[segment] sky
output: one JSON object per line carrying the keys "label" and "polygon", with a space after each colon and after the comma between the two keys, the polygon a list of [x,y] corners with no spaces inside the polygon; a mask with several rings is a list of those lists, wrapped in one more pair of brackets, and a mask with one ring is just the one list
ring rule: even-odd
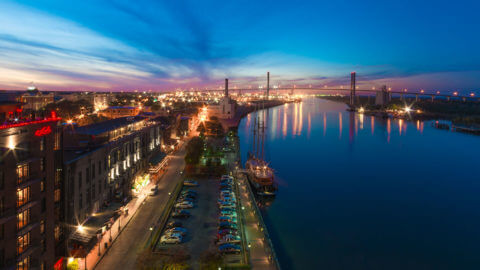
{"label": "sky", "polygon": [[255,1],[185,0],[102,0],[62,1],[32,0],[16,1],[0,0],[0,89],[26,89],[32,82],[40,89],[48,90],[145,91],[220,87],[227,76],[231,85],[242,87],[257,87],[266,83],[266,72],[270,70],[272,84],[281,86],[298,85],[331,86],[348,85],[350,72],[355,71],[360,85],[367,87],[386,85],[395,89],[424,89],[428,91],[459,91],[467,94],[480,88],[480,21],[478,17],[480,2],[460,0],[387,1],[375,0],[300,1],[268,0]]}

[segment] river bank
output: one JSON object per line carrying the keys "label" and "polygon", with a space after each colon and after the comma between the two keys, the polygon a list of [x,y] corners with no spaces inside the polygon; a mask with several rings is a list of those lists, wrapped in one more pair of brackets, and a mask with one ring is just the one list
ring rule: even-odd
{"label": "river bank", "polygon": [[[393,98],[391,102],[384,107],[375,105],[375,97],[357,96],[357,111],[366,115],[384,118],[402,119],[416,121],[426,121],[430,120],[449,121],[449,129],[453,131],[475,134],[480,135],[480,103],[475,101],[443,100],[436,100],[433,102],[429,99],[420,99],[416,101],[415,98],[406,98],[403,100],[399,98]],[[348,104],[349,100],[349,96],[335,96],[317,96],[317,98]]]}

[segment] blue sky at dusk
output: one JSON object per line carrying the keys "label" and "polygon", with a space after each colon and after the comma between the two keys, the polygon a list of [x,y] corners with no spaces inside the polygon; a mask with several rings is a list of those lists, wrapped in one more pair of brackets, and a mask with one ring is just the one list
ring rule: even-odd
{"label": "blue sky at dusk", "polygon": [[167,90],[175,88],[206,87],[220,86],[224,77],[229,77],[234,85],[257,86],[263,82],[266,71],[271,71],[274,84],[348,85],[349,72],[356,71],[362,84],[373,86],[387,85],[398,88],[469,92],[480,88],[480,21],[478,17],[480,3],[476,1],[383,1],[376,0],[358,1],[197,1],[112,0],[98,1],[49,1],[43,0],[9,1],[1,0],[0,8],[0,89],[25,89],[32,80],[40,89],[69,90]]}

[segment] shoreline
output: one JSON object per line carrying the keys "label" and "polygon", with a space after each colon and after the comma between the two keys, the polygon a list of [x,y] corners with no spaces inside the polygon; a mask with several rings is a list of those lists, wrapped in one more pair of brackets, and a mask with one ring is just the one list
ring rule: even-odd
{"label": "shoreline", "polygon": [[[368,104],[370,97],[366,103],[363,96],[363,106],[358,109],[353,109],[348,108],[347,110],[363,114],[369,116],[373,116],[382,118],[401,119],[409,121],[449,121],[449,124],[444,124],[440,127],[434,126],[437,128],[450,130],[455,132],[466,133],[474,135],[480,135],[480,124],[476,122],[480,120],[480,115],[469,115],[456,113],[439,112],[435,112],[422,109],[427,106],[423,103],[414,103],[409,106],[407,112],[405,108],[400,107],[398,104],[401,100],[394,100],[385,108],[381,108]],[[347,102],[347,96],[316,96],[316,98],[322,99],[334,102],[343,103],[349,106]],[[461,106],[462,103],[452,103],[452,106]],[[441,104],[441,106],[446,106],[445,104]],[[480,105],[476,104],[480,109]],[[386,109],[390,107],[394,109]],[[444,126],[448,125],[448,129]]]}

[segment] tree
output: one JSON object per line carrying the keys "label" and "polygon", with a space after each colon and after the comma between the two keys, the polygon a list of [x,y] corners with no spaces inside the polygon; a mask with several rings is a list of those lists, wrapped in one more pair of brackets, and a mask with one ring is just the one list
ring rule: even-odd
{"label": "tree", "polygon": [[186,147],[185,163],[189,164],[198,164],[203,153],[204,147],[204,140],[200,137],[193,137],[188,143]]}

